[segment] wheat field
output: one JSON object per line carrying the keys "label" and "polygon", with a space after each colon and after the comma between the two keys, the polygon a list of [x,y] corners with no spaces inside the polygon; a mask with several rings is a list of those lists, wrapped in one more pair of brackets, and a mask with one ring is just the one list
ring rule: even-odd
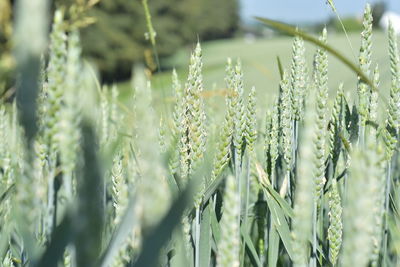
{"label": "wheat field", "polygon": [[[400,262],[400,167],[398,146],[400,123],[400,63],[397,37],[391,27],[386,35],[379,33],[377,38],[386,40],[388,51],[374,51],[371,6],[365,7],[360,45],[351,61],[357,65],[353,72],[331,53],[329,32],[324,29],[318,38],[318,46],[304,43],[308,37],[300,34],[295,36],[283,62],[275,92],[269,95],[245,77],[248,63],[233,55],[226,60],[223,86],[212,88],[204,86],[203,53],[200,42],[193,47],[185,78],[172,71],[166,93],[152,88],[152,74],[140,64],[134,67],[129,96],[121,101],[118,86],[101,85],[93,67],[83,60],[78,27],[58,10],[54,13],[50,36],[46,32],[47,1],[21,0],[17,8],[14,52],[17,63],[17,98],[0,101],[0,266],[20,266],[86,266],[186,266],[217,266],[221,267],[258,266],[398,266]],[[342,71],[347,79],[342,84],[330,83],[331,72],[337,78]],[[155,45],[150,16],[148,16],[149,32]]]}

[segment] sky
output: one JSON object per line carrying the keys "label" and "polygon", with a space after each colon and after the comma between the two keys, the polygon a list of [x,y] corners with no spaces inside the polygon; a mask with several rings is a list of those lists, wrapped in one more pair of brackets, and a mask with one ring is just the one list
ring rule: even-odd
{"label": "sky", "polygon": [[[252,17],[257,16],[264,17],[290,23],[322,22],[334,14],[326,2],[326,0],[241,0],[242,18],[246,21],[253,21]],[[379,2],[375,0],[333,0],[340,16],[343,17],[350,15],[361,15],[366,3]],[[400,0],[385,0],[389,10],[400,14]]]}

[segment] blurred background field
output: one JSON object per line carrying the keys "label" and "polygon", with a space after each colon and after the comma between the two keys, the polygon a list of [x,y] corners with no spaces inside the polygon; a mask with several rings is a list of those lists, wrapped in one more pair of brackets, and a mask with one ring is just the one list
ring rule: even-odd
{"label": "blurred background field", "polygon": [[[279,36],[272,38],[254,39],[238,38],[227,40],[218,40],[202,43],[204,64],[203,75],[207,101],[212,109],[224,109],[224,93],[226,89],[224,78],[227,58],[240,59],[243,65],[245,88],[247,92],[254,86],[256,87],[258,105],[264,108],[270,108],[276,99],[279,91],[279,84],[280,76],[277,61],[277,56],[281,60],[283,67],[289,71],[292,49],[293,38],[288,36]],[[164,66],[169,69],[159,72],[155,72],[152,78],[152,84],[156,101],[161,105],[164,101],[168,107],[174,101],[171,83],[171,69],[175,67],[182,82],[187,76],[190,52],[194,47],[188,45],[169,58],[164,59]],[[357,81],[357,76],[333,56],[329,56],[329,95],[332,102],[340,83],[344,84],[345,91],[349,92],[349,96],[355,97]],[[381,70],[381,87],[384,97],[387,98],[390,86],[390,77],[387,34],[383,31],[375,30],[373,37],[373,62],[378,63]],[[328,42],[346,56],[356,62],[354,55],[358,54],[358,48],[360,44],[360,34],[355,32],[348,34],[354,50],[354,54],[344,34],[340,33],[328,35]],[[131,92],[131,81],[117,82],[122,98],[128,98]],[[316,47],[311,44],[306,44],[306,56],[309,69],[312,70],[312,62]],[[260,119],[266,114],[258,114]]]}
{"label": "blurred background field", "polygon": [[[163,92],[154,96],[164,97],[166,101],[171,100],[171,72],[175,67],[181,80],[185,81],[188,71],[189,55],[198,40],[202,43],[204,64],[203,73],[205,90],[212,91],[206,95],[216,99],[216,103],[223,102],[223,93],[226,88],[224,80],[226,62],[228,57],[242,60],[246,91],[255,85],[260,105],[272,105],[278,91],[279,75],[277,64],[277,56],[281,60],[283,68],[289,68],[292,52],[292,38],[273,31],[256,22],[254,15],[269,17],[290,23],[317,36],[323,27],[327,26],[329,34],[327,42],[356,63],[360,43],[361,17],[365,1],[356,1],[349,4],[345,1],[334,1],[345,28],[348,33],[352,49],[335,14],[325,1],[305,1],[300,5],[291,0],[286,0],[280,5],[268,3],[261,4],[256,1],[220,1],[218,5],[214,3],[192,1],[192,5],[182,6],[175,10],[163,9],[163,5],[156,4],[151,1],[153,25],[157,34],[156,39],[156,51],[151,47],[148,41],[143,40],[143,34],[147,29],[143,27],[135,42],[140,43],[139,49],[132,56],[132,61],[125,67],[126,53],[121,53],[124,60],[116,59],[115,63],[100,64],[99,70],[105,82],[117,84],[123,98],[131,89],[129,77],[132,63],[144,64],[153,72],[152,83],[154,89]],[[387,35],[378,22],[385,12],[400,9],[400,5],[392,1],[372,1],[375,19],[375,29],[373,39],[373,61],[381,66],[381,84],[385,96],[388,92],[390,80]],[[355,89],[357,77],[335,58],[329,57],[330,65],[329,88],[333,93],[342,81],[347,88]],[[95,53],[93,46],[86,46],[87,58],[93,62],[101,62],[106,56],[102,53]],[[306,51],[309,69],[312,69],[312,57],[316,49],[314,45],[306,44]],[[98,25],[90,26],[83,32],[98,31],[109,33],[100,19]],[[119,9],[111,6],[106,0],[95,9],[95,14],[102,14],[103,9]],[[115,74],[117,68],[106,65],[116,64],[125,70],[117,70],[118,75]],[[123,20],[112,23],[118,29]],[[112,20],[113,16],[107,15],[104,20]],[[281,8],[290,4],[294,9]],[[122,36],[112,34],[118,41]],[[118,44],[114,50],[119,54]],[[124,46],[124,42],[117,41],[120,45]],[[179,16],[188,11],[187,16]],[[114,44],[103,44],[113,47]]]}
{"label": "blurred background field", "polygon": [[[275,97],[279,83],[279,70],[277,66],[277,57],[279,57],[284,68],[288,69],[292,54],[291,50],[293,38],[285,36],[281,36],[271,39],[265,39],[247,40],[243,38],[239,38],[230,40],[224,40],[210,41],[202,44],[204,64],[204,73],[205,90],[213,90],[220,91],[226,88],[224,80],[225,73],[225,69],[227,58],[235,59],[240,58],[244,69],[244,74],[245,86],[248,90],[252,86],[256,87],[258,93],[264,95],[266,99]],[[388,88],[390,80],[389,66],[387,64],[389,58],[387,53],[388,47],[386,34],[382,31],[376,31],[373,38],[374,50],[374,62],[378,63],[382,69],[381,80],[381,84],[383,88]],[[335,91],[341,81],[347,87],[355,87],[357,79],[354,73],[346,69],[347,67],[330,55],[330,70],[329,83],[331,90]],[[190,51],[192,47],[180,50],[177,54],[165,60],[170,68],[176,68],[180,77],[184,79],[187,75]],[[328,42],[348,57],[356,61],[350,47],[344,34],[333,34],[328,37]],[[171,75],[171,71],[164,71],[153,75],[153,86],[158,90],[165,90],[170,93]],[[312,65],[312,57],[316,49],[314,45],[306,44],[306,51],[309,68],[311,69]],[[350,33],[349,37],[352,44],[355,48],[354,55],[359,52],[355,49],[359,46],[360,40],[360,35],[356,33]],[[130,86],[129,82],[123,82],[119,84],[122,90]],[[218,96],[218,92],[214,94]]]}
{"label": "blurred background field", "polygon": [[[360,43],[361,17],[363,8],[367,1],[335,1],[337,12],[336,15],[326,1],[300,1],[294,0],[285,0],[280,3],[253,1],[209,0],[205,1],[187,0],[182,3],[177,0],[149,1],[151,19],[155,32],[155,48],[151,45],[145,16],[140,1],[110,0],[96,1],[94,5],[83,11],[78,21],[80,24],[84,58],[97,70],[99,78],[103,84],[117,84],[123,98],[129,92],[132,69],[135,64],[145,65],[152,74],[152,84],[156,91],[163,91],[160,97],[171,97],[171,72],[175,67],[182,81],[186,79],[190,52],[199,40],[203,48],[205,89],[209,91],[216,90],[206,95],[218,97],[225,88],[224,71],[227,57],[234,59],[240,58],[243,64],[246,90],[255,85],[260,101],[267,105],[271,104],[278,90],[279,74],[276,62],[279,56],[285,69],[290,65],[292,38],[271,30],[256,21],[253,16],[267,17],[289,23],[317,36],[325,25],[328,29],[328,43],[355,62]],[[0,23],[0,70],[1,76],[0,93],[4,94],[14,84],[13,70],[15,66],[11,53],[11,44],[13,12],[14,1],[5,0],[1,2]],[[386,12],[400,12],[400,3],[393,0],[380,1],[371,1],[375,25],[373,45],[373,60],[381,66],[381,83],[385,96],[388,90],[389,77],[387,36],[378,22]],[[329,83],[330,90],[335,91],[341,81],[345,86],[354,88],[357,79],[353,73],[331,56]],[[64,9],[68,18],[75,3],[86,1],[58,0],[53,3],[53,9],[59,7]],[[306,44],[308,67],[312,68],[312,56],[316,49],[313,45]],[[341,17],[344,27],[348,33],[353,50],[351,49],[337,16]]]}

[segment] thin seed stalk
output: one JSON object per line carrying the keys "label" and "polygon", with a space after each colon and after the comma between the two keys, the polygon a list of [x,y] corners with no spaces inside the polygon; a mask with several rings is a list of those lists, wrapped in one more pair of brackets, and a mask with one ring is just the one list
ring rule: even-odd
{"label": "thin seed stalk", "polygon": [[292,164],[293,146],[293,121],[292,104],[292,100],[289,86],[288,75],[286,71],[284,71],[282,79],[280,85],[282,92],[282,101],[280,106],[281,112],[281,121],[282,135],[281,144],[283,151],[283,156],[285,164],[285,170],[286,174],[282,183],[280,190],[280,194],[283,198],[287,195],[291,196],[290,187],[290,176]]}
{"label": "thin seed stalk", "polygon": [[390,197],[391,185],[391,174],[392,164],[390,159],[387,163],[386,179],[385,192],[385,200],[384,221],[384,232],[382,248],[383,258],[383,263],[385,263],[387,258],[388,238],[388,231],[389,233],[388,224],[388,218]]}
{"label": "thin seed stalk", "polygon": [[[245,203],[243,221],[244,228],[247,232],[248,215],[248,211],[250,191],[250,168],[251,164],[250,157],[249,153],[247,153],[246,164],[246,175],[245,184],[246,182]],[[245,246],[241,246],[242,251],[241,252],[241,258],[243,262],[245,255]],[[244,244],[244,236],[242,239],[242,243]],[[239,218],[239,222],[240,224],[240,220]]]}
{"label": "thin seed stalk", "polygon": [[195,222],[195,267],[199,267],[200,265],[200,254],[199,256],[200,250],[200,224],[200,208],[199,205],[196,209]]}

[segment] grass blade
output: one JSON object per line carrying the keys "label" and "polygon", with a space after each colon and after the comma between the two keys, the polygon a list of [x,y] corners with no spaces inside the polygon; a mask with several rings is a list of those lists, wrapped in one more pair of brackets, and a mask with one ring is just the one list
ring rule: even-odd
{"label": "grass blade", "polygon": [[137,223],[137,219],[135,217],[135,202],[132,198],[129,204],[126,211],[119,225],[113,235],[110,242],[107,247],[103,254],[99,263],[97,266],[104,267],[109,267],[114,257],[118,252],[121,245]]}
{"label": "grass blade", "polygon": [[251,260],[253,260],[256,264],[256,266],[261,267],[262,265],[254,245],[248,233],[247,234],[247,229],[246,229],[243,224],[241,227],[241,234],[242,236],[247,249],[248,249],[249,255]]}
{"label": "grass blade", "polygon": [[67,214],[59,225],[55,228],[53,232],[51,241],[46,250],[42,256],[39,260],[38,263],[33,265],[39,267],[52,267],[57,266],[57,264],[63,257],[65,249],[69,242],[71,242],[74,234],[73,229],[71,217],[67,212]]}
{"label": "grass blade", "polygon": [[277,266],[278,257],[279,251],[279,245],[280,241],[278,233],[274,224],[272,223],[271,228],[270,226],[268,245],[268,266],[274,267]]}
{"label": "grass blade", "polygon": [[200,266],[202,267],[206,267],[210,265],[211,253],[211,209],[210,207],[211,203],[209,203],[205,208],[202,213],[201,228],[200,226],[201,231],[200,236],[200,248],[199,252],[200,256]]}
{"label": "grass blade", "polygon": [[211,217],[210,219],[212,231],[213,236],[216,244],[218,244],[221,238],[221,232],[219,223],[216,216],[215,210],[212,210],[211,213]]}
{"label": "grass blade", "polygon": [[158,258],[159,253],[163,245],[167,242],[176,226],[180,223],[182,215],[185,209],[192,201],[192,184],[189,184],[187,187],[174,202],[169,210],[164,217],[160,222],[154,229],[145,239],[143,245],[142,250],[136,262],[131,264],[130,266],[138,267],[147,266],[156,266]]}
{"label": "grass blade", "polygon": [[269,185],[261,184],[265,187],[264,189],[264,193],[266,194],[270,194],[273,198],[279,205],[284,212],[285,216],[287,216],[291,218],[294,216],[293,210],[287,202],[287,201],[282,198],[279,194],[279,193],[274,190],[271,185]]}
{"label": "grass blade", "polygon": [[83,136],[83,146],[84,162],[85,162],[82,179],[78,179],[79,183],[77,189],[77,193],[79,201],[77,213],[74,219],[76,227],[76,237],[75,241],[77,266],[94,266],[99,259],[101,248],[101,243],[104,224],[105,188],[101,168],[97,159],[96,149],[96,139],[92,128],[87,122],[83,122],[82,130]]}
{"label": "grass blade", "polygon": [[291,259],[293,258],[293,251],[291,241],[291,235],[287,220],[284,215],[284,213],[282,209],[279,205],[275,200],[276,199],[272,198],[267,192],[266,196],[266,200],[271,213],[272,219],[272,221],[276,227],[276,228],[283,243]]}

